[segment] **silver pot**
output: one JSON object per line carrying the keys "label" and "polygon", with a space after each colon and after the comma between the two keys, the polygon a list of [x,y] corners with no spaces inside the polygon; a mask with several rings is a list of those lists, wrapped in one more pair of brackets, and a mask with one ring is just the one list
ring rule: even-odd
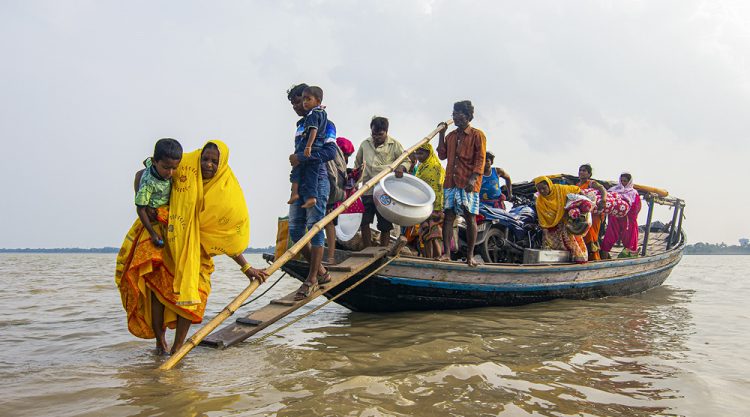
{"label": "silver pot", "polygon": [[390,173],[379,181],[373,192],[373,199],[378,212],[390,222],[403,226],[412,226],[420,223],[427,219],[432,212],[435,199],[435,194],[432,188],[424,181],[412,175],[404,174],[402,178],[396,178],[394,173]]}

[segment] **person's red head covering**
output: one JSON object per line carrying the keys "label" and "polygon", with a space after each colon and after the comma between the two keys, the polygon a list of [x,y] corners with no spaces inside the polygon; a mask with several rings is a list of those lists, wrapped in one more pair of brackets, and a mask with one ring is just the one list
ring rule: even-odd
{"label": "person's red head covering", "polygon": [[355,150],[353,145],[351,141],[344,137],[337,137],[336,142],[338,146],[345,155],[349,156],[354,153]]}

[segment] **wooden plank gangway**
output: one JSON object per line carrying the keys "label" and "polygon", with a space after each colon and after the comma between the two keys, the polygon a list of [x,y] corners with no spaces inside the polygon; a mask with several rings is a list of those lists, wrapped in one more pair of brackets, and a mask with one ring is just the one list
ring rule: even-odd
{"label": "wooden plank gangway", "polygon": [[331,280],[304,300],[294,301],[296,291],[292,292],[281,298],[272,300],[268,305],[252,312],[206,337],[200,344],[206,346],[223,349],[243,341],[275,323],[320,296],[343,283],[355,275],[371,266],[383,258],[388,254],[389,249],[384,247],[370,247],[358,252],[354,252],[342,262],[336,265],[327,266],[330,274]]}

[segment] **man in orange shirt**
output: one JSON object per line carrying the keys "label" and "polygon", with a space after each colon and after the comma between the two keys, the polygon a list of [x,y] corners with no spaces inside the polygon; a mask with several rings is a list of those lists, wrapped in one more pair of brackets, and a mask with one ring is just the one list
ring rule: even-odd
{"label": "man in orange shirt", "polygon": [[481,180],[484,170],[486,147],[486,137],[482,131],[469,125],[473,118],[474,108],[471,102],[467,100],[454,103],[453,112],[453,120],[457,128],[446,136],[447,125],[440,131],[439,142],[437,149],[438,156],[442,161],[447,159],[446,174],[444,185],[444,208],[445,218],[443,232],[444,253],[438,260],[450,261],[450,240],[453,233],[452,226],[457,214],[462,215],[466,221],[467,229],[467,264],[472,267],[477,265],[474,259],[474,250],[477,234],[476,216],[479,211],[479,193],[481,186]]}

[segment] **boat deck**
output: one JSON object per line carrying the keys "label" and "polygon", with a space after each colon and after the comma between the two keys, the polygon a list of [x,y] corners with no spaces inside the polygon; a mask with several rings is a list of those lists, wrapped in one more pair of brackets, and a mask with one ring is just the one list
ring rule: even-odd
{"label": "boat deck", "polygon": [[[669,233],[665,232],[657,232],[651,231],[649,237],[648,247],[646,252],[646,256],[654,255],[663,253],[667,251]],[[616,258],[623,249],[623,245],[615,245],[610,252],[611,258]],[[639,235],[639,251],[642,247],[644,238],[644,234],[642,231]]]}
{"label": "boat deck", "polygon": [[222,349],[240,342],[268,327],[311,301],[342,284],[356,274],[365,272],[375,263],[387,255],[387,248],[372,247],[356,253],[350,253],[346,258],[342,257],[342,262],[334,266],[329,266],[331,281],[322,286],[308,297],[301,300],[295,300],[296,291],[291,292],[285,296],[271,301],[269,304],[254,311],[206,337],[201,343],[201,345]]}

